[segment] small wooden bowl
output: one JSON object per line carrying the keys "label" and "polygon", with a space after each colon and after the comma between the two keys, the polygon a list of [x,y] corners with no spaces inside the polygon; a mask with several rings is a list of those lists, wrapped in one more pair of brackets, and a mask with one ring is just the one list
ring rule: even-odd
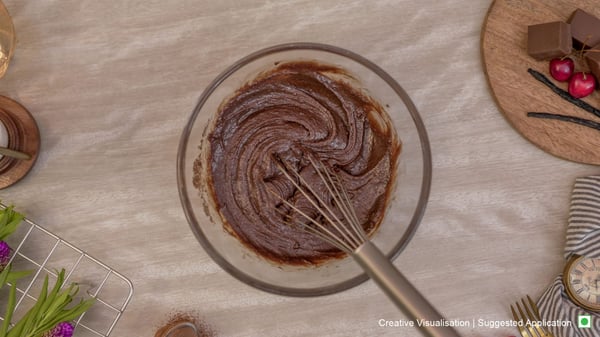
{"label": "small wooden bowl", "polygon": [[12,185],[19,181],[30,171],[37,159],[40,146],[40,136],[38,127],[34,119],[25,107],[13,100],[4,96],[0,96],[0,120],[6,128],[8,135],[8,148],[29,154],[31,158],[27,160],[21,160],[5,156],[0,159],[0,190]]}

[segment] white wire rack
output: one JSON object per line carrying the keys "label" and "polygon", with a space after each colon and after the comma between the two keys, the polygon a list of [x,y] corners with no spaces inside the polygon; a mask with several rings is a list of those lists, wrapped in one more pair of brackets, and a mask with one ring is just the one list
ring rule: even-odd
{"label": "white wire rack", "polygon": [[[48,274],[50,287],[54,284],[59,270],[65,269],[65,285],[75,282],[80,285],[80,295],[88,295],[96,298],[94,305],[74,321],[76,337],[99,336],[108,337],[111,333],[132,298],[133,288],[131,281],[121,274],[58,236],[29,220],[25,218],[18,230],[6,240],[13,249],[11,260],[13,270],[21,271],[26,270],[32,271],[30,275],[17,281],[17,299],[13,323],[25,314],[35,302],[43,284],[44,279]],[[3,314],[6,306],[8,290],[8,285],[0,290],[0,320],[4,320]],[[6,208],[1,203],[0,208]]]}

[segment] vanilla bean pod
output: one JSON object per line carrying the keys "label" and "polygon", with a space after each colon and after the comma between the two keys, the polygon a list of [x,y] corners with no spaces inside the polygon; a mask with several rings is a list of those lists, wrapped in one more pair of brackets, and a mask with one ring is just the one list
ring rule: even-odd
{"label": "vanilla bean pod", "polygon": [[574,97],[568,92],[557,86],[551,81],[543,74],[533,69],[529,68],[528,71],[534,78],[547,86],[554,92],[564,99],[580,108],[593,114],[598,117],[600,117],[600,110],[594,107],[580,99]]}
{"label": "vanilla bean pod", "polygon": [[547,119],[552,119],[577,124],[591,128],[600,131],[600,123],[586,119],[581,118],[572,116],[556,114],[547,113],[543,112],[528,112],[527,115],[529,117]]}

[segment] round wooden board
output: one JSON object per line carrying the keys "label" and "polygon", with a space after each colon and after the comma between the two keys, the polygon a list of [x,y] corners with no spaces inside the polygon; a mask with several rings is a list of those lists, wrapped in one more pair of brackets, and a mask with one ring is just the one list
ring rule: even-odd
{"label": "round wooden board", "polygon": [[0,160],[0,190],[12,185],[19,181],[30,171],[38,157],[40,145],[40,136],[37,124],[32,116],[25,107],[13,100],[4,96],[0,96],[0,120],[7,125],[9,136],[9,148],[29,154],[31,158],[27,160],[19,160],[3,156]]}
{"label": "round wooden board", "polygon": [[[511,125],[527,139],[542,149],[558,157],[577,162],[600,165],[600,131],[586,127],[562,121],[526,117],[526,112],[546,112],[574,116],[600,122],[599,118],[575,106],[561,98],[547,87],[533,78],[526,70],[532,68],[545,74],[551,79],[548,72],[549,61],[537,61],[527,54],[527,26],[554,21],[567,21],[575,9],[580,8],[600,18],[600,7],[597,0],[495,0],[490,7],[482,32],[481,45],[486,75],[494,97],[500,109]],[[583,99],[596,108],[600,108],[600,94],[597,89],[593,94]],[[576,59],[576,70],[587,70],[586,63]],[[566,91],[567,84],[553,81]]]}

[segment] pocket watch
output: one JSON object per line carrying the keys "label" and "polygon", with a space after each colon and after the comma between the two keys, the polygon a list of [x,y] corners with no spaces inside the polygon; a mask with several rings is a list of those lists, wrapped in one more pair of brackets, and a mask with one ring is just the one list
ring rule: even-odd
{"label": "pocket watch", "polygon": [[563,276],[563,282],[567,294],[572,301],[583,308],[591,311],[600,312],[600,258],[588,258],[584,256],[573,255],[566,264]]}

